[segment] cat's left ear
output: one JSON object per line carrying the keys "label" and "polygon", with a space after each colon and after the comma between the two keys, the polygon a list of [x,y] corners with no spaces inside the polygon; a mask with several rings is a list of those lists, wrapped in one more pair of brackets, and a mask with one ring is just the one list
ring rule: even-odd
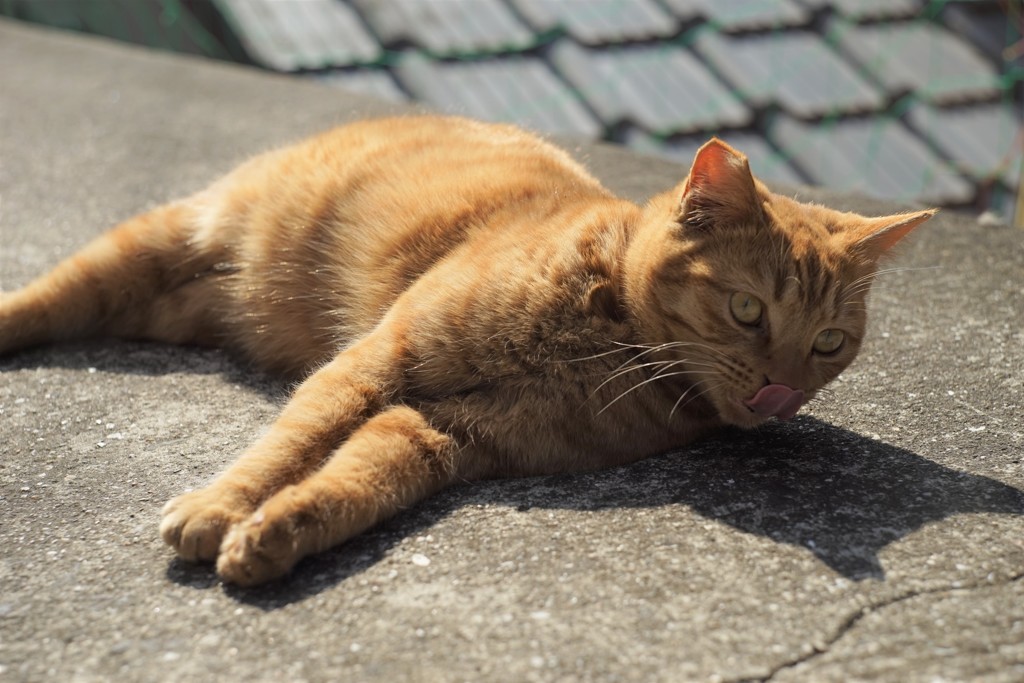
{"label": "cat's left ear", "polygon": [[698,149],[689,174],[684,184],[679,206],[677,220],[681,223],[707,230],[719,225],[739,224],[759,221],[761,217],[761,205],[746,156],[715,137]]}
{"label": "cat's left ear", "polygon": [[848,232],[844,237],[850,249],[861,253],[873,262],[879,259],[914,229],[936,214],[937,208],[917,212],[867,219]]}

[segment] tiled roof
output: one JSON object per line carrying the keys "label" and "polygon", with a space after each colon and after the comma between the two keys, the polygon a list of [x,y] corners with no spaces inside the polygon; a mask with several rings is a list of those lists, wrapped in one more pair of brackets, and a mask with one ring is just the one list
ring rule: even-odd
{"label": "tiled roof", "polygon": [[[444,0],[440,2],[425,2],[421,0],[353,0],[353,5],[360,10],[365,20],[386,47],[398,46],[406,43],[414,45],[434,55],[446,56],[520,50],[530,47],[535,41],[534,33],[518,19],[509,6],[501,0]],[[277,0],[281,5],[295,4]]]}
{"label": "tiled roof", "polygon": [[[882,197],[1011,212],[1021,173],[1024,46],[1021,35],[1022,0],[441,0],[214,0],[210,3],[181,3],[180,11],[205,24],[207,36],[220,36],[227,54],[238,54],[238,44],[257,65],[393,100],[416,100],[442,111],[521,124],[543,132],[607,139],[686,162],[705,139],[717,134],[747,153],[755,172],[771,182],[817,184],[866,192]],[[91,30],[97,23],[74,3],[21,2],[19,16]],[[207,39],[197,33],[190,45]]]}
{"label": "tiled roof", "polygon": [[447,63],[436,62],[416,53],[403,54],[395,69],[398,79],[416,97],[443,111],[489,120],[517,122],[533,129],[551,132],[572,132],[589,137],[598,137],[601,132],[601,123],[592,116],[575,94],[564,86],[543,60],[529,55],[515,55],[508,58]]}
{"label": "tiled roof", "polygon": [[874,196],[897,200],[913,197],[930,204],[960,204],[971,200],[974,191],[970,183],[941,160],[920,138],[915,136],[899,120],[880,118],[860,118],[837,120],[824,125],[809,124],[782,115],[772,125],[770,135],[786,156],[809,176],[821,184],[832,188],[862,192]]}
{"label": "tiled roof", "polygon": [[728,32],[806,25],[811,19],[811,13],[803,6],[792,0],[665,0],[665,4],[680,16],[688,18],[702,17],[716,29]]}
{"label": "tiled roof", "polygon": [[378,40],[363,27],[359,17],[353,8],[336,0],[304,0],[300,2],[281,2],[277,0],[218,0],[218,5],[233,24],[242,43],[256,61],[276,70],[325,69],[339,64],[370,63],[378,61],[385,52]]}
{"label": "tiled roof", "polygon": [[633,0],[626,2],[619,0],[588,0],[584,2],[552,2],[548,0],[511,0],[512,5],[538,30],[546,32],[562,30],[575,40],[587,45],[646,40],[671,37],[678,31],[678,21],[652,0]]}
{"label": "tiled roof", "polygon": [[595,111],[603,122],[610,126],[630,121],[653,133],[666,135],[676,132],[687,132],[722,126],[736,127],[750,124],[754,118],[748,108],[691,53],[680,47],[670,45],[632,46],[602,50],[583,48],[570,41],[561,41],[549,52],[549,59],[558,71]]}
{"label": "tiled roof", "polygon": [[940,25],[913,21],[859,26],[836,21],[830,33],[837,41],[839,48],[854,60],[893,96],[913,92],[917,97],[931,101],[952,102],[973,99],[992,99],[1000,93],[1001,80],[994,64],[972,46]]}
{"label": "tiled roof", "polygon": [[[709,135],[723,136],[749,155],[754,171],[771,182],[819,184],[866,192],[882,197],[954,205],[978,205],[1003,197],[1001,209],[1007,216],[1019,176],[1020,148],[1013,146],[1020,119],[1020,102],[1010,97],[1021,76],[1008,80],[992,57],[992,22],[975,21],[980,4],[941,14],[926,0],[359,0],[216,0],[217,5],[237,11],[232,23],[256,60],[279,70],[314,70],[323,81],[392,99],[418,99],[439,110],[492,120],[511,121],[545,132],[608,138],[686,162]],[[949,16],[956,33],[934,17]],[[981,50],[957,33],[982,41]],[[329,26],[338,38],[325,39]]]}
{"label": "tiled roof", "polygon": [[745,100],[760,108],[774,104],[799,117],[808,118],[845,113],[873,111],[882,107],[883,99],[879,91],[859,75],[856,69],[833,51],[818,34],[804,30],[771,32],[748,36],[728,36],[709,31],[703,33],[695,44],[697,52],[716,67]]}
{"label": "tiled roof", "polygon": [[1016,116],[1014,110],[999,103],[990,103],[981,105],[939,108],[922,103],[913,107],[909,113],[909,122],[922,136],[949,158],[969,177],[981,181],[1003,178],[1009,181],[1010,186],[1017,186],[1022,172],[1020,153],[1021,139],[1024,135],[1020,118]]}
{"label": "tiled roof", "polygon": [[[876,20],[911,17],[919,14],[927,3],[920,0],[799,0],[805,5],[816,10],[832,10],[852,20]],[[773,1],[767,0],[769,4]]]}

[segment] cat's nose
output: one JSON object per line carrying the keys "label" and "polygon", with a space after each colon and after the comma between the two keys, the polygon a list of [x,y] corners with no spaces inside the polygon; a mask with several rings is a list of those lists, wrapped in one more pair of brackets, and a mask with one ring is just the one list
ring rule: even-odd
{"label": "cat's nose", "polygon": [[744,401],[745,405],[757,414],[766,417],[776,417],[782,420],[790,420],[803,405],[805,395],[802,390],[792,388],[783,384],[768,384],[763,387],[751,398]]}

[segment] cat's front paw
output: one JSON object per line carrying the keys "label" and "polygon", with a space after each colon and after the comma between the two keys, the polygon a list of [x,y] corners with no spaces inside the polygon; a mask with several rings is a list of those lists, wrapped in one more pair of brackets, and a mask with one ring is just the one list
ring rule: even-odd
{"label": "cat's front paw", "polygon": [[270,518],[262,507],[252,516],[231,528],[222,542],[216,565],[218,575],[227,582],[243,586],[255,586],[286,575],[300,558],[297,533],[294,523],[286,516]]}
{"label": "cat's front paw", "polygon": [[164,541],[173,548],[181,558],[190,561],[213,561],[217,556],[222,540],[230,528],[247,517],[252,512],[248,506],[211,487],[181,495],[169,501],[163,508],[159,532]]}

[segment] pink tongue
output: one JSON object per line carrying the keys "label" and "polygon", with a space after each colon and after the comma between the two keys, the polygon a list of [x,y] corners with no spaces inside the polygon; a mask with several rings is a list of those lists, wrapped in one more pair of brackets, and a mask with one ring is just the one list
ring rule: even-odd
{"label": "pink tongue", "polygon": [[761,388],[753,398],[743,402],[758,415],[769,417],[773,416],[783,420],[789,420],[796,414],[802,405],[805,393],[801,390],[795,390],[785,385],[777,384],[770,384]]}

